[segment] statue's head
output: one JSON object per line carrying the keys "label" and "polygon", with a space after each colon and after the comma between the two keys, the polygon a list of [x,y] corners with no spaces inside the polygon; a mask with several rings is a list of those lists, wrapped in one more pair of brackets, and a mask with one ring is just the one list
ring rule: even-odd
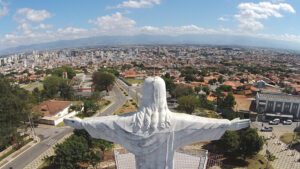
{"label": "statue's head", "polygon": [[168,108],[167,104],[166,93],[166,87],[165,83],[163,79],[159,77],[149,77],[145,79],[143,86],[143,94],[139,110],[136,114],[134,130],[136,131],[140,131],[146,132],[153,131],[157,129],[161,129],[168,128],[170,125],[170,117],[171,113]]}

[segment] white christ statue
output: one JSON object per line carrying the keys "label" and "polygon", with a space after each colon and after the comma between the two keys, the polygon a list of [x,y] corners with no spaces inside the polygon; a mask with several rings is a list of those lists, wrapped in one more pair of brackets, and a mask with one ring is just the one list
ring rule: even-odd
{"label": "white christ statue", "polygon": [[248,127],[250,122],[249,120],[243,120],[235,119],[231,121],[224,119],[219,119],[207,118],[180,113],[173,113],[168,109],[166,97],[166,89],[164,80],[159,77],[147,77],[143,85],[143,94],[140,106],[138,111],[122,115],[107,116],[86,118],[82,120],[78,118],[64,119],[64,121],[67,125],[77,129],[84,129],[94,138],[99,139],[103,139],[120,144],[135,155],[137,169],[173,169],[173,160],[175,150],[183,146],[194,143],[215,140],[219,140],[226,130],[237,130]]}

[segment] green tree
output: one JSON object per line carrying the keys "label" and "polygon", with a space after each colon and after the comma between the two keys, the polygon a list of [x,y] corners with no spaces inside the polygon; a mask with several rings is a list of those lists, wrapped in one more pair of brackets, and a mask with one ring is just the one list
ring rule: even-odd
{"label": "green tree", "polygon": [[263,137],[258,135],[257,129],[252,128],[249,128],[239,131],[240,133],[240,153],[244,159],[247,157],[251,157],[256,154],[262,149],[264,142]]}
{"label": "green tree", "polygon": [[216,92],[232,92],[233,90],[231,86],[225,85],[220,85],[216,90]]}
{"label": "green tree", "polygon": [[171,93],[172,97],[177,98],[184,96],[193,95],[195,95],[194,91],[191,87],[182,85],[177,85],[175,89],[171,91],[170,90],[170,95]]}
{"label": "green tree", "polygon": [[35,103],[37,104],[41,102],[42,100],[41,91],[37,88],[36,88],[32,91],[32,95]]}
{"label": "green tree", "polygon": [[207,95],[209,95],[210,91],[209,87],[207,86],[203,86],[202,89],[206,94]]}
{"label": "green tree", "polygon": [[205,94],[201,94],[200,96],[199,94],[199,107],[205,108],[210,110],[214,110],[215,107],[214,102],[207,100],[207,96]]}
{"label": "green tree", "polygon": [[198,99],[194,96],[190,96],[192,95],[188,96],[183,96],[178,99],[179,109],[184,110],[186,113],[191,114],[192,114],[198,105],[199,103]]}
{"label": "green tree", "polygon": [[31,99],[30,95],[27,90],[22,89],[17,85],[15,85],[7,79],[0,77],[0,127],[0,150],[5,149],[8,145],[13,144],[19,144],[20,139],[17,130],[19,127],[23,126],[24,122],[28,120],[28,116],[30,113],[30,107]]}
{"label": "green tree", "polygon": [[166,78],[170,78],[170,76],[171,78],[170,73],[166,73],[164,77]]}
{"label": "green tree", "polygon": [[91,94],[91,99],[93,102],[97,102],[97,101],[101,100],[102,97],[99,91],[94,91],[92,95]]}
{"label": "green tree", "polygon": [[197,95],[201,90],[201,87],[198,86],[194,88],[194,89]]}
{"label": "green tree", "polygon": [[62,77],[63,73],[63,72],[67,72],[68,79],[72,79],[76,74],[76,73],[71,66],[65,65],[64,66],[57,68],[55,68],[52,70],[52,74],[58,76],[58,77]]}
{"label": "green tree", "polygon": [[174,83],[173,79],[165,77],[162,78],[164,79],[166,86],[166,90],[171,91],[173,91],[175,89],[176,85]]}
{"label": "green tree", "polygon": [[108,150],[112,149],[114,144],[111,142],[105,140],[92,138],[89,134],[89,133],[84,130],[74,130],[74,134],[77,136],[80,136],[85,138],[85,141],[86,139],[90,148],[100,148],[103,152]]}
{"label": "green tree", "polygon": [[231,158],[234,158],[238,156],[240,145],[240,139],[238,133],[235,131],[226,131],[223,136],[222,136],[220,140],[216,141],[215,142],[217,146],[218,151],[219,151],[223,154]]}
{"label": "green tree", "polygon": [[218,78],[218,82],[221,84],[225,81],[223,76],[219,76]]}
{"label": "green tree", "polygon": [[191,74],[186,74],[185,77],[185,81],[189,82],[194,81],[196,80],[195,76]]}
{"label": "green tree", "polygon": [[83,113],[84,117],[89,117],[96,113],[97,109],[98,111],[100,107],[95,103],[93,101],[89,100],[84,100],[84,106]]}
{"label": "green tree", "polygon": [[43,80],[44,90],[42,92],[43,97],[46,98],[52,98],[58,93],[60,84],[61,84],[62,80],[63,79],[57,76],[49,76],[47,77]]}
{"label": "green tree", "polygon": [[113,85],[113,84],[115,80],[115,76],[113,74],[106,72],[95,72],[93,75],[93,81],[95,85],[95,90],[101,91],[104,90],[108,91],[108,88]]}
{"label": "green tree", "polygon": [[60,92],[60,96],[66,100],[72,100],[72,99],[74,95],[74,90],[72,86],[67,83],[67,80],[61,80],[61,83],[59,85],[59,89],[58,89]]}
{"label": "green tree", "polygon": [[225,98],[219,97],[218,98],[218,108],[219,110],[228,109],[233,109],[234,105],[236,104],[235,99],[232,93],[228,93],[228,94]]}
{"label": "green tree", "polygon": [[83,162],[87,162],[91,160],[91,155],[89,149],[88,142],[82,137],[74,135],[73,135],[68,138],[62,143],[61,144],[57,144],[54,149],[55,154],[53,162],[53,167],[63,169],[67,169],[78,168],[78,163]]}

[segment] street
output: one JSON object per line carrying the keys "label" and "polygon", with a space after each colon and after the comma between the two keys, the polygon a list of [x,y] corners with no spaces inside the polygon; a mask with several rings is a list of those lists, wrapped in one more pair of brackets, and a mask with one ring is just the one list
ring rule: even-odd
{"label": "street", "polygon": [[69,127],[60,128],[56,127],[44,128],[46,127],[40,127],[35,129],[37,134],[41,138],[41,142],[32,147],[20,155],[12,161],[11,161],[2,167],[4,169],[10,169],[11,167],[14,169],[23,169],[28,164],[32,161],[49,148],[54,144],[60,139],[69,133],[73,131],[73,129]]}

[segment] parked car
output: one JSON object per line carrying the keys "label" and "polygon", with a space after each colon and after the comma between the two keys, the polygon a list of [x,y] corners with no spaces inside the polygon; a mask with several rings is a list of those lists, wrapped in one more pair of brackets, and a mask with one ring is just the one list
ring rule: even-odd
{"label": "parked car", "polygon": [[271,125],[278,125],[280,123],[280,119],[273,119],[275,120],[269,121],[270,126]]}
{"label": "parked car", "polygon": [[260,129],[262,130],[260,131],[265,132],[272,132],[273,131],[273,127],[267,126],[264,127]]}
{"label": "parked car", "polygon": [[284,120],[283,123],[285,125],[291,125],[292,124],[292,120]]}

